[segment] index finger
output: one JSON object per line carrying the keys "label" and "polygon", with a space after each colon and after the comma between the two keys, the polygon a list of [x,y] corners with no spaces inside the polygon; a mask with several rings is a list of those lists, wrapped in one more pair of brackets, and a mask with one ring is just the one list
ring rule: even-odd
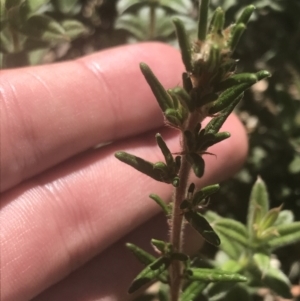
{"label": "index finger", "polygon": [[143,61],[150,65],[165,87],[169,88],[180,83],[180,71],[183,69],[179,53],[169,46],[157,43],[146,43],[137,45],[124,46],[108,50],[74,61],[50,65],[2,71],[1,78],[0,93],[2,117],[1,122],[1,192],[23,181],[64,160],[97,144],[140,133],[160,126],[163,122],[160,112],[152,94],[141,74],[138,66],[139,62]]}

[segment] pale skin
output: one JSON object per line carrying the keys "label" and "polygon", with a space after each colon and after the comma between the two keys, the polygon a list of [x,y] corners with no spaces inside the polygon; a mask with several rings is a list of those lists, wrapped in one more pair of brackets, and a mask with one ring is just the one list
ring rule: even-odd
{"label": "pale skin", "polygon": [[[118,161],[113,155],[115,151],[124,150],[152,161],[162,160],[162,156],[155,144],[155,133],[160,132],[173,152],[179,152],[178,133],[172,128],[163,128],[163,118],[158,106],[138,67],[140,61],[146,62],[167,89],[180,84],[183,68],[179,53],[169,46],[156,43],[146,43],[107,50],[74,61],[44,66],[0,71],[1,137],[1,297],[1,301],[55,300],[96,301],[128,300],[126,289],[141,267],[123,245],[127,241],[148,247],[150,238],[163,238],[168,235],[163,217],[155,217],[151,222],[145,223],[161,210],[148,196],[152,192],[167,200],[171,195],[171,185],[156,182]],[[206,173],[198,184],[205,185],[219,182],[237,171],[245,159],[247,152],[247,141],[244,128],[233,114],[222,128],[230,132],[233,137],[209,149],[217,157],[206,155]],[[93,149],[96,144],[114,141],[114,143],[103,148]]]}

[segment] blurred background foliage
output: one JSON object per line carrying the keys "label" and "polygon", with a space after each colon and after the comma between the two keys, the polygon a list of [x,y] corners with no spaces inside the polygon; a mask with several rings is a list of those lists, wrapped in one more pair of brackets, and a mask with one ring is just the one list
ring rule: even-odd
{"label": "blurred background foliage", "polygon": [[[245,222],[248,196],[258,174],[264,179],[270,193],[271,207],[276,207],[283,203],[285,208],[294,211],[296,220],[300,220],[300,18],[300,0],[211,0],[211,10],[221,5],[226,11],[226,19],[229,25],[246,5],[254,4],[257,8],[248,25],[235,54],[240,61],[239,68],[247,72],[255,72],[261,69],[268,69],[272,74],[271,78],[258,84],[250,91],[245,94],[245,98],[238,108],[238,113],[249,133],[250,145],[249,157],[244,168],[232,179],[224,183],[221,193],[212,201],[212,205],[221,215],[234,217]],[[196,17],[198,2],[190,0],[0,0],[0,60],[2,67],[7,68],[39,64],[71,59],[103,49],[118,45],[149,40],[161,41],[176,46],[174,28],[170,18],[175,16],[183,20],[189,33],[193,35],[196,30]],[[292,247],[287,261],[300,257],[300,245]]]}

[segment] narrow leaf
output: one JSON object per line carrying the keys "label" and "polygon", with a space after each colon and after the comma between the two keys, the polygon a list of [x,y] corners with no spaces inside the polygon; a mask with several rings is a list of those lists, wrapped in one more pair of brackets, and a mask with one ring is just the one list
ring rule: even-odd
{"label": "narrow leaf", "polygon": [[268,241],[268,245],[271,249],[275,249],[295,243],[299,242],[300,240],[300,222],[295,222],[291,224],[284,224],[276,227],[276,230],[279,236],[273,238]]}
{"label": "narrow leaf", "polygon": [[171,209],[158,195],[154,194],[150,194],[150,196],[149,197],[157,203],[161,208],[167,217],[168,216],[171,214]]}
{"label": "narrow leaf", "polygon": [[195,212],[191,211],[184,213],[185,218],[189,223],[206,241],[215,246],[219,246],[221,241],[220,240],[220,239],[208,222],[205,218],[205,217]]}
{"label": "narrow leaf", "polygon": [[244,9],[242,13],[236,22],[236,24],[243,23],[243,24],[247,24],[252,14],[255,9],[255,6],[254,5],[250,5],[248,6]]}
{"label": "narrow leaf", "polygon": [[274,268],[270,268],[265,276],[262,281],[264,286],[268,287],[269,288],[274,292],[280,296],[284,298],[290,299],[292,298],[291,289],[291,285],[289,280],[285,274],[281,271],[278,269]]}
{"label": "narrow leaf", "polygon": [[192,72],[191,45],[189,38],[185,30],[184,23],[183,25],[182,21],[177,18],[173,18],[173,22],[175,26],[178,40],[181,52],[182,60],[185,66],[187,72]]}
{"label": "narrow leaf", "polygon": [[21,32],[30,37],[34,39],[50,42],[57,41],[63,41],[61,40],[69,41],[69,40],[63,27],[55,20],[47,16],[43,15],[34,15],[29,18],[23,26],[19,28]]}
{"label": "narrow leaf", "polygon": [[183,107],[185,107],[187,110],[192,111],[193,109],[192,101],[190,96],[185,90],[180,87],[175,87],[177,88],[172,89],[172,93],[174,93],[178,98]]}
{"label": "narrow leaf", "polygon": [[239,73],[241,74],[236,74],[216,84],[215,89],[218,91],[224,90],[243,83],[248,84],[253,84],[257,82],[258,81],[257,76],[253,73]]}
{"label": "narrow leaf", "polygon": [[262,179],[259,176],[253,187],[251,192],[248,210],[247,221],[247,225],[250,236],[254,236],[254,229],[253,227],[255,223],[260,223],[260,221],[254,219],[257,219],[255,215],[258,207],[261,212],[261,216],[262,216],[266,215],[269,209],[269,200],[266,186]]}
{"label": "narrow leaf", "polygon": [[167,178],[165,174],[159,169],[158,168],[154,168],[154,164],[143,159],[130,154],[122,151],[120,151],[115,153],[115,157],[124,163],[128,164],[129,165],[139,171],[158,181],[168,183],[172,183],[171,179]]}
{"label": "narrow leaf", "polygon": [[229,115],[231,114],[235,107],[243,97],[243,93],[241,96],[236,99],[226,108],[222,111],[221,111],[219,116],[215,117],[206,125],[205,130],[206,133],[217,133],[220,129],[226,120]]}
{"label": "narrow leaf", "polygon": [[187,286],[181,295],[181,301],[191,301],[196,299],[196,297],[200,295],[206,287],[207,285],[207,283],[203,282],[201,283],[194,281]]}
{"label": "narrow leaf", "polygon": [[220,95],[218,99],[209,110],[209,114],[214,114],[219,112],[223,110],[229,106],[231,104],[238,98],[239,98],[242,93],[246,90],[251,87],[252,84],[247,83],[243,83],[226,90]]}
{"label": "narrow leaf", "polygon": [[198,38],[200,41],[204,41],[206,39],[207,29],[207,22],[208,14],[209,0],[201,0],[200,4],[199,13],[198,32]]}
{"label": "narrow leaf", "polygon": [[156,140],[158,145],[162,152],[164,156],[166,164],[167,164],[168,168],[173,168],[174,162],[174,160],[171,152],[160,134],[159,133],[155,135]]}
{"label": "narrow leaf", "polygon": [[273,226],[277,219],[282,208],[282,204],[281,206],[272,209],[268,211],[266,215],[263,217],[259,226],[259,230],[262,231],[263,231]]}
{"label": "narrow leaf", "polygon": [[159,276],[165,271],[166,271],[170,264],[170,261],[168,260],[164,257],[160,257],[153,262],[149,265],[143,270],[142,270],[134,280],[131,285],[128,291],[128,293],[132,293],[134,292],[146,284],[148,284],[154,280],[158,279]]}
{"label": "narrow leaf", "polygon": [[155,76],[150,68],[147,64],[141,62],[140,67],[140,68],[144,76],[152,91],[155,96],[158,103],[162,111],[165,112],[168,108],[172,108],[172,101],[170,97],[164,88],[159,81]]}
{"label": "narrow leaf", "polygon": [[282,210],[279,214],[279,215],[275,223],[274,222],[274,226],[279,226],[292,223],[294,220],[294,216],[292,211],[288,210]]}
{"label": "narrow leaf", "polygon": [[262,275],[262,278],[264,278],[264,277],[270,268],[270,264],[271,260],[270,256],[267,255],[262,253],[256,253],[253,255],[253,259],[255,263],[257,268],[261,271]]}
{"label": "narrow leaf", "polygon": [[253,299],[248,290],[247,289],[246,285],[237,285],[230,289],[225,298],[224,301],[252,301]]}
{"label": "narrow leaf", "polygon": [[202,157],[199,155],[195,153],[189,153],[187,156],[188,163],[189,162],[192,166],[192,168],[195,174],[198,178],[201,178],[203,176],[205,167],[205,163]]}
{"label": "narrow leaf", "polygon": [[211,32],[216,33],[217,33],[221,34],[222,31],[224,26],[225,19],[225,15],[223,9],[220,7],[218,7],[214,13],[213,18],[211,25]]}
{"label": "narrow leaf", "polygon": [[[219,222],[216,222],[214,227],[215,231],[219,234],[221,233],[228,237],[231,241],[233,243],[238,243],[244,247],[248,247],[249,246],[248,235],[246,236],[240,235],[242,234],[237,231],[236,232],[237,228],[241,228],[242,227],[232,228],[227,228],[226,225],[227,223],[229,227],[236,227],[237,225],[238,224],[230,223],[228,221],[225,223],[222,224],[224,225],[220,225]],[[237,229],[239,230],[241,230],[241,229]]]}
{"label": "narrow leaf", "polygon": [[219,191],[220,187],[219,184],[217,184],[213,185],[207,186],[200,190],[195,193],[192,199],[192,203],[194,207],[195,206],[199,205],[201,201],[207,198],[218,191]]}
{"label": "narrow leaf", "polygon": [[131,251],[142,264],[147,265],[148,265],[155,261],[156,259],[154,256],[147,252],[135,245],[131,243],[126,243],[126,247]]}
{"label": "narrow leaf", "polygon": [[238,23],[240,24],[235,25],[232,31],[232,34],[231,39],[229,43],[229,48],[230,46],[231,51],[234,51],[238,44],[240,39],[246,28],[246,25],[242,23]]}
{"label": "narrow leaf", "polygon": [[247,241],[248,237],[248,232],[246,226],[239,222],[233,219],[229,218],[221,218],[215,222],[219,229],[221,229],[223,228],[226,233],[227,228],[228,229],[232,230],[245,239],[242,241]]}
{"label": "narrow leaf", "polygon": [[190,280],[197,280],[209,282],[243,282],[248,281],[246,277],[237,273],[231,273],[231,272],[214,269],[196,268],[192,268],[187,271],[187,278]]}

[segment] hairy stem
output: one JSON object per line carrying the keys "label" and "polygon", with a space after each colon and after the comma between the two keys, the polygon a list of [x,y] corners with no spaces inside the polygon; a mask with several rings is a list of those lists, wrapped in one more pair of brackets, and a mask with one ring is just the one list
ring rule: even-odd
{"label": "hairy stem", "polygon": [[[174,252],[182,252],[183,236],[184,225],[183,220],[182,210],[180,208],[180,204],[185,198],[188,185],[188,180],[191,167],[189,163],[187,162],[185,152],[186,154],[185,144],[186,146],[185,137],[183,133],[184,131],[183,129],[181,138],[182,140],[182,156],[181,167],[179,173],[180,184],[175,191],[173,206],[172,216],[170,226],[170,243],[172,244]],[[170,301],[178,301],[180,294],[182,286],[182,274],[183,266],[182,262],[178,261],[172,261],[170,268]],[[193,129],[196,124],[204,119],[204,117],[197,114],[191,114],[189,119],[185,128],[188,129]]]}

